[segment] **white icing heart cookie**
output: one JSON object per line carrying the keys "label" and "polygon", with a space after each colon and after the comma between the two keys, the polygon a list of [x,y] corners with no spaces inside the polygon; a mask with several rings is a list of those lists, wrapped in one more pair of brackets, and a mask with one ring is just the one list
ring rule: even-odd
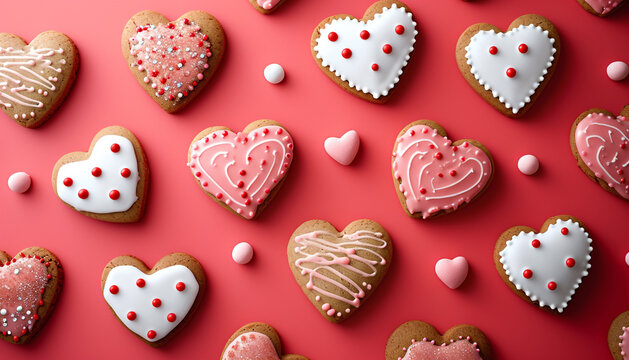
{"label": "white icing heart cookie", "polygon": [[525,15],[516,19],[505,33],[491,24],[474,24],[461,35],[457,45],[456,55],[459,68],[464,77],[481,96],[493,106],[504,114],[511,117],[520,117],[528,110],[548,81],[555,69],[559,54],[560,45],[557,31],[552,23],[539,15]]}
{"label": "white icing heart cookie", "polygon": [[519,226],[513,227],[503,233],[497,241],[494,254],[494,258],[497,270],[507,285],[521,297],[531,303],[536,302],[542,307],[546,306],[560,313],[564,311],[583,278],[589,273],[592,246],[592,242],[582,222],[572,216],[556,216],[547,220],[539,233],[526,226]]}
{"label": "white icing heart cookie", "polygon": [[382,0],[371,5],[360,20],[347,15],[336,15],[323,20],[314,30],[311,41],[312,53],[317,63],[327,76],[351,93],[372,102],[385,102],[390,92],[398,82],[414,48],[415,38],[418,33],[412,12],[405,4],[398,1]]}

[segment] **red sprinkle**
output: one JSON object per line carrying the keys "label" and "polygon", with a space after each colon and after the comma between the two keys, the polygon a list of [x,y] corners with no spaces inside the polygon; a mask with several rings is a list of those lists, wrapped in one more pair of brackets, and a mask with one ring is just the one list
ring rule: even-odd
{"label": "red sprinkle", "polygon": [[176,289],[181,292],[182,291],[184,291],[186,287],[185,283],[181,282],[178,282],[176,285]]}
{"label": "red sprinkle", "polygon": [[395,28],[395,32],[399,35],[400,35],[404,34],[405,30],[404,26],[400,25],[397,25]]}
{"label": "red sprinkle", "polygon": [[538,239],[534,239],[533,241],[532,239],[531,245],[535,248],[539,248],[541,244],[541,243]]}
{"label": "red sprinkle", "polygon": [[527,53],[528,51],[528,47],[527,45],[523,43],[518,46],[518,49],[520,53]]}
{"label": "red sprinkle", "polygon": [[240,171],[239,174],[242,176],[246,175],[246,169],[245,171],[244,169]]}
{"label": "red sprinkle", "polygon": [[115,143],[111,145],[110,150],[114,153],[118,153],[120,150],[120,145],[116,143]]}
{"label": "red sprinkle", "polygon": [[451,170],[450,173],[451,176],[456,176],[457,173],[456,170]]}
{"label": "red sprinkle", "polygon": [[576,262],[573,258],[568,258],[566,261],[566,266],[571,267],[569,268],[575,267],[573,266],[577,263]]}
{"label": "red sprinkle", "polygon": [[117,190],[112,190],[109,192],[109,196],[112,200],[116,200],[119,199],[120,195],[120,192]]}
{"label": "red sprinkle", "polygon": [[94,167],[91,171],[91,172],[94,177],[98,177],[102,175],[102,170],[98,167]]}
{"label": "red sprinkle", "polygon": [[119,290],[118,286],[114,285],[111,285],[109,289],[110,293],[115,295],[116,294],[120,291]]}
{"label": "red sprinkle", "polygon": [[498,52],[498,50],[496,46],[491,46],[489,49],[489,53],[492,55],[496,55]]}
{"label": "red sprinkle", "polygon": [[350,49],[346,48],[342,50],[342,56],[347,59],[351,57],[352,55],[352,51]]}
{"label": "red sprinkle", "polygon": [[441,159],[442,158],[442,154],[439,152],[438,151],[435,155],[436,160],[437,159]]}
{"label": "red sprinkle", "polygon": [[360,35],[361,39],[366,40],[370,37],[370,33],[366,30],[364,30],[360,32]]}
{"label": "red sprinkle", "polygon": [[551,281],[550,281],[547,286],[548,286],[548,289],[552,291],[556,289],[557,288],[557,284],[555,282]]}
{"label": "red sprinkle", "polygon": [[156,336],[157,335],[155,331],[153,330],[149,330],[147,333],[147,337],[150,339],[154,339]]}
{"label": "red sprinkle", "polygon": [[248,195],[246,191],[244,191],[239,195],[243,198],[247,198]]}
{"label": "red sprinkle", "polygon": [[523,277],[527,279],[530,279],[533,275],[533,274],[532,270],[528,269],[525,269],[523,272]]}
{"label": "red sprinkle", "polygon": [[516,76],[516,70],[513,68],[508,68],[506,71],[506,75],[510,78],[512,78]]}
{"label": "red sprinkle", "polygon": [[175,314],[173,313],[169,313],[167,316],[167,320],[170,322],[172,322],[176,321],[177,318]]}
{"label": "red sprinkle", "polygon": [[390,54],[392,51],[392,46],[389,44],[385,44],[382,48],[382,49],[385,54]]}
{"label": "red sprinkle", "polygon": [[425,194],[427,191],[426,189],[422,187],[422,188],[419,189],[419,190],[421,194]]}
{"label": "red sprinkle", "polygon": [[68,177],[63,180],[63,184],[67,187],[68,187],[72,186],[73,182],[74,181],[70,178]]}
{"label": "red sprinkle", "polygon": [[87,199],[89,195],[89,194],[88,190],[84,189],[80,189],[78,193],[79,198],[83,199]]}
{"label": "red sprinkle", "polygon": [[123,168],[120,173],[122,177],[127,178],[131,175],[131,171],[127,168]]}
{"label": "red sprinkle", "polygon": [[338,40],[338,34],[335,32],[330,32],[328,35],[328,39],[332,42],[334,42]]}
{"label": "red sprinkle", "polygon": [[569,233],[569,232],[568,228],[565,227],[561,229],[561,234],[564,235],[568,235]]}
{"label": "red sprinkle", "polygon": [[131,311],[130,310],[127,314],[127,319],[131,321],[135,320],[137,316],[135,312]]}
{"label": "red sprinkle", "polygon": [[145,280],[141,278],[140,278],[136,281],[136,285],[140,288],[143,288],[146,284]]}
{"label": "red sprinkle", "polygon": [[156,307],[156,308],[161,306],[162,303],[160,299],[156,298],[152,300],[152,306]]}
{"label": "red sprinkle", "polygon": [[379,69],[379,65],[375,63],[371,65],[371,69],[374,71],[378,71]]}

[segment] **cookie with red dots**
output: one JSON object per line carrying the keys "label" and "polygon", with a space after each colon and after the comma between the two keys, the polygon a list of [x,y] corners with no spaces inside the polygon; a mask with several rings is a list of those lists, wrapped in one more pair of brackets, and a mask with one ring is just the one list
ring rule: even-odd
{"label": "cookie with red dots", "polygon": [[283,3],[288,0],[249,0],[252,6],[258,11],[263,14],[267,15],[273,12],[279,8]]}
{"label": "cookie with red dots", "polygon": [[206,286],[206,278],[201,264],[192,256],[184,253],[173,253],[162,258],[151,269],[139,259],[132,256],[120,256],[110,261],[106,266],[102,274],[101,285],[104,298],[110,309],[124,326],[148,344],[154,347],[159,347],[169,340],[191,319],[203,296]]}
{"label": "cookie with red dots", "polygon": [[563,312],[591,267],[590,263],[592,248],[592,241],[583,223],[575,217],[566,215],[559,215],[547,219],[539,232],[527,226],[515,226],[505,231],[496,242],[494,253],[494,260],[497,271],[508,287],[523,299],[532,304],[536,304],[545,309],[550,309],[559,313]]}
{"label": "cookie with red dots", "polygon": [[262,359],[267,360],[309,360],[305,356],[292,354],[282,355],[280,338],[276,330],[271,326],[265,323],[256,322],[247,324],[236,331],[227,342],[221,355],[221,360],[249,359],[254,360]]}
{"label": "cookie with red dots", "polygon": [[143,216],[148,188],[149,172],[147,159],[139,141],[128,129],[118,126],[110,126],[99,131],[93,139],[88,152],[72,152],[61,157],[57,162],[53,170],[52,179],[53,188],[58,197],[70,207],[85,215],[99,220],[111,222],[136,222]]}
{"label": "cookie with red dots", "polygon": [[18,124],[27,128],[33,128],[41,125],[57,110],[68,94],[75,80],[79,65],[79,55],[76,46],[68,36],[56,31],[45,31],[36,36],[30,43],[15,35],[8,33],[0,33],[0,75],[0,107],[6,114]]}
{"label": "cookie with red dots", "polygon": [[626,105],[618,116],[608,111],[601,109],[591,109],[580,114],[573,124],[571,131],[570,140],[572,152],[579,166],[584,173],[607,191],[626,200],[629,200],[629,182],[628,178],[629,170],[629,105]]}
{"label": "cookie with red dots", "polygon": [[577,0],[582,7],[587,11],[592,14],[601,17],[605,17],[613,13],[618,10],[618,8],[626,2],[625,0]]}
{"label": "cookie with red dots", "polygon": [[210,81],[221,62],[225,48],[225,37],[222,27],[216,18],[204,11],[191,11],[172,21],[161,14],[153,11],[145,10],[134,15],[126,24],[122,34],[122,52],[132,73],[146,92],[167,112],[175,113],[192,101]]}
{"label": "cookie with red dots", "polygon": [[293,159],[294,144],[291,135],[280,123],[270,120],[258,120],[246,126],[242,131],[236,133],[224,126],[214,126],[201,131],[193,140],[189,148],[188,159],[188,166],[201,189],[215,201],[233,213],[245,219],[255,219],[277,193],[283,184]]}
{"label": "cookie with red dots", "polygon": [[610,326],[608,333],[608,345],[611,353],[614,360],[626,360],[629,355],[629,311],[627,311],[622,313],[615,318]]}
{"label": "cookie with red dots", "polygon": [[458,40],[456,48],[456,58],[459,69],[464,78],[483,99],[504,115],[513,118],[522,117],[531,107],[546,86],[555,71],[560,55],[560,38],[554,25],[547,19],[539,15],[531,14],[518,17],[509,26],[506,32],[491,24],[483,23],[474,24],[465,30]]}
{"label": "cookie with red dots", "polygon": [[311,38],[311,49],[315,62],[326,75],[345,90],[363,99],[376,103],[386,102],[395,86],[399,81],[404,69],[411,57],[418,32],[416,22],[409,7],[400,1],[390,0],[382,0],[374,3],[365,12],[361,20],[349,15],[336,15],[326,18],[315,28]]}
{"label": "cookie with red dots", "polygon": [[24,344],[28,342],[38,333],[52,313],[62,288],[63,278],[63,272],[60,262],[54,254],[46,249],[38,247],[31,247],[21,251],[15,257],[11,257],[6,253],[0,250],[0,338],[8,342],[18,344]]}
{"label": "cookie with red dots", "polygon": [[439,333],[432,325],[421,321],[409,321],[399,326],[390,336],[387,342],[385,353],[385,360],[410,360],[433,359],[480,360],[492,360],[493,352],[489,341],[481,330],[471,325],[458,325],[449,329],[443,334]]}

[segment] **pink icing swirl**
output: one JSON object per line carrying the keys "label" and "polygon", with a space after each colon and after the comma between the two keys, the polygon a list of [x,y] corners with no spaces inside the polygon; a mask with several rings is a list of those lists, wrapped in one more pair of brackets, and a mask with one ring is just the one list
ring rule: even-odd
{"label": "pink icing swirl", "polygon": [[402,181],[398,188],[405,198],[407,208],[411,214],[420,213],[424,219],[441,210],[454,209],[458,208],[461,204],[469,202],[483,189],[490,179],[492,171],[492,165],[488,155],[481,149],[467,142],[454,147],[447,137],[440,136],[435,129],[425,125],[415,125],[406,131],[397,141],[396,150],[393,154],[393,169],[395,178]]}
{"label": "pink icing swirl", "polygon": [[204,189],[246,219],[253,218],[259,205],[263,203],[275,186],[284,178],[293,158],[293,142],[289,133],[281,127],[273,125],[258,128],[248,134],[222,130],[216,131],[194,143],[191,151],[189,167]]}
{"label": "pink icing swirl", "polygon": [[208,60],[211,55],[209,37],[200,32],[200,27],[187,19],[181,19],[165,24],[140,26],[136,29],[137,34],[129,39],[131,47],[130,53],[138,60],[131,66],[136,66],[138,70],[146,72],[145,83],[149,83],[155,91],[154,95],[164,100],[175,101],[187,97],[204,77],[203,72],[209,68]]}
{"label": "pink icing swirl", "polygon": [[479,350],[476,343],[470,342],[470,337],[464,338],[460,337],[460,339],[456,341],[452,341],[448,344],[437,345],[434,340],[432,341],[425,339],[421,341],[413,341],[411,345],[403,358],[399,358],[398,360],[482,360],[479,354]]}
{"label": "pink icing swirl", "polygon": [[279,360],[279,357],[273,344],[269,337],[264,334],[256,332],[249,332],[240,335],[230,343],[221,360]]}
{"label": "pink icing swirl", "polygon": [[28,333],[33,327],[35,323],[39,318],[37,313],[42,297],[42,290],[46,288],[48,271],[46,267],[40,260],[30,257],[22,257],[13,261],[8,265],[0,266],[0,330],[3,335],[14,336],[19,337]]}
{"label": "pink icing swirl", "polygon": [[621,350],[621,356],[622,354],[624,360],[629,360],[629,342],[625,341],[627,340],[629,328],[623,326],[622,328],[623,334],[619,336],[619,337],[621,341],[619,344],[619,346]]}
{"label": "pink icing swirl", "polygon": [[598,113],[588,114],[578,125],[575,131],[575,144],[580,156],[589,169],[593,171],[596,177],[603,180],[621,196],[629,200],[629,185],[626,180],[627,172],[629,165],[629,121],[621,116],[617,118]]}
{"label": "pink icing swirl", "polygon": [[625,0],[586,0],[587,3],[597,12],[601,14],[606,14],[608,13],[615,8],[621,3]]}
{"label": "pink icing swirl", "polygon": [[258,6],[259,6],[266,10],[270,10],[271,9],[281,1],[279,0],[257,0],[257,2]]}

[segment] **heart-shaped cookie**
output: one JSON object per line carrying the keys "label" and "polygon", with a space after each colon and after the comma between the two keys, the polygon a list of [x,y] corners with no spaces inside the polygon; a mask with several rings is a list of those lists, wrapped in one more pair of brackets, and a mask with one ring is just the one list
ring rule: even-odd
{"label": "heart-shaped cookie", "polygon": [[72,40],[64,34],[54,31],[42,32],[28,44],[18,36],[8,33],[0,33],[0,108],[18,124],[28,128],[37,127],[47,120],[59,107],[69,92],[75,80],[79,64],[78,52]]}
{"label": "heart-shaped cookie", "polygon": [[354,159],[359,149],[360,141],[358,133],[354,130],[350,130],[339,138],[333,137],[327,138],[324,143],[324,147],[327,154],[342,165],[349,165]]}
{"label": "heart-shaped cookie", "polygon": [[348,15],[334,15],[323,20],[314,30],[311,40],[311,48],[314,59],[326,75],[345,90],[359,97],[372,102],[382,103],[388,100],[390,93],[399,80],[414,48],[416,34],[416,23],[410,10],[404,3],[393,0],[381,0],[371,5],[360,20]]}
{"label": "heart-shaped cookie", "polygon": [[172,338],[179,329],[192,318],[192,314],[196,310],[205,291],[206,283],[204,272],[200,263],[190,255],[183,253],[174,253],[164,257],[158,261],[152,269],[147,267],[141,260],[132,256],[121,256],[114,259],[107,264],[103,272],[101,283],[104,298],[111,310],[126,327],[140,338],[150,345],[155,347],[160,346]]}
{"label": "heart-shaped cookie", "polygon": [[22,344],[29,342],[43,326],[51,314],[59,296],[63,281],[63,273],[61,265],[55,255],[46,249],[38,247],[31,247],[21,251],[18,255],[12,258],[6,253],[0,250],[0,338],[11,343]]}
{"label": "heart-shaped cookie", "polygon": [[478,140],[464,139],[451,142],[447,137],[445,130],[437,123],[427,120],[420,120],[407,125],[398,135],[393,149],[392,166],[395,188],[403,208],[408,216],[424,219],[452,212],[478,197],[490,183],[493,176],[493,160],[488,150]]}
{"label": "heart-shaped cookie", "polygon": [[616,317],[610,326],[608,333],[608,345],[611,353],[614,360],[627,360],[629,357],[629,311],[622,313]]}
{"label": "heart-shaped cookie", "polygon": [[584,9],[590,13],[596,15],[600,17],[605,17],[616,11],[626,1],[622,0],[577,0]]}
{"label": "heart-shaped cookie", "polygon": [[591,109],[582,113],[574,122],[571,131],[570,142],[572,151],[582,171],[606,190],[624,199],[629,201],[629,182],[628,178],[629,172],[629,105],[626,105],[617,117],[610,112],[600,109]]}
{"label": "heart-shaped cookie", "polygon": [[449,329],[442,335],[430,324],[419,321],[409,321],[399,326],[390,336],[387,342],[385,353],[385,360],[488,360],[492,358],[492,350],[488,340],[481,330],[471,325],[458,325]]}
{"label": "heart-shaped cookie", "polygon": [[267,15],[273,12],[279,8],[283,3],[288,0],[248,0],[254,8],[261,13]]}
{"label": "heart-shaped cookie", "polygon": [[221,355],[221,360],[234,360],[238,359],[257,360],[308,360],[305,356],[290,354],[282,356],[281,347],[281,342],[278,334],[274,328],[268,324],[256,322],[245,325],[236,331],[227,342]]}
{"label": "heart-shaped cookie", "polygon": [[99,131],[93,139],[88,152],[73,152],[65,155],[58,160],[53,170],[52,181],[53,188],[58,197],[68,205],[83,214],[96,219],[111,222],[136,222],[142,217],[145,207],[149,173],[147,160],[143,150],[137,138],[127,129],[119,126],[110,126]]}
{"label": "heart-shaped cookie", "polygon": [[518,17],[509,26],[508,31],[504,32],[492,24],[480,23],[470,26],[459,38],[456,49],[456,57],[459,68],[463,76],[476,92],[501,113],[512,118],[518,118],[524,115],[539,96],[554,72],[560,55],[560,42],[557,30],[550,21],[539,15],[530,14]]}
{"label": "heart-shaped cookie", "polygon": [[538,303],[540,307],[546,306],[560,313],[564,310],[589,270],[592,248],[590,239],[583,223],[575,217],[564,215],[550,217],[543,225],[540,233],[527,226],[516,226],[509,229],[500,236],[495,245],[494,260],[498,272],[509,288],[529,303]]}
{"label": "heart-shaped cookie", "polygon": [[131,71],[145,91],[167,112],[172,113],[178,111],[194,99],[209,82],[221,62],[225,47],[225,36],[219,21],[204,11],[191,11],[172,21],[157,12],[145,10],[134,15],[127,23],[122,34],[122,52]]}
{"label": "heart-shaped cookie", "polygon": [[335,323],[344,320],[356,312],[380,284],[390,265],[392,254],[392,245],[388,233],[381,225],[372,220],[362,219],[350,223],[340,232],[329,222],[322,220],[310,220],[299,226],[292,235],[287,247],[288,261],[295,279],[314,306],[328,320]]}
{"label": "heart-shaped cookie", "polygon": [[242,132],[235,133],[223,126],[214,126],[200,132],[193,140],[190,146],[188,156],[188,165],[196,181],[206,194],[230,211],[246,219],[254,219],[277,193],[285,178],[293,158],[293,141],[288,131],[280,124],[271,120],[258,120],[246,126]]}

